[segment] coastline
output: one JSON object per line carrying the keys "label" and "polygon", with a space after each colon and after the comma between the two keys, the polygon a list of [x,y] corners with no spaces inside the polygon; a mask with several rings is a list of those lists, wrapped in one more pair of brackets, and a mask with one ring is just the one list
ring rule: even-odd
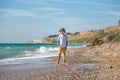
{"label": "coastline", "polygon": [[119,80],[120,78],[120,59],[119,60],[120,54],[120,43],[111,43],[107,44],[104,44],[100,46],[84,47],[78,48],[74,48],[67,51],[67,62],[65,63],[64,64],[61,58],[60,64],[56,64],[57,58],[58,57],[52,57],[46,58],[50,61],[45,65],[45,67],[41,67],[24,69],[8,70],[0,70],[0,79],[7,80],[43,80],[81,80],[79,79],[86,80]]}

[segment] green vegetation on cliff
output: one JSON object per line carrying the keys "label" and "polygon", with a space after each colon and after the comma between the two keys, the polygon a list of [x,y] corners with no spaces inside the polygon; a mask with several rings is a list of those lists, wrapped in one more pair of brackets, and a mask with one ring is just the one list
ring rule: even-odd
{"label": "green vegetation on cliff", "polygon": [[120,30],[115,36],[113,40],[114,41],[119,41],[120,43]]}
{"label": "green vegetation on cliff", "polygon": [[51,43],[57,43],[57,40],[53,39]]}
{"label": "green vegetation on cliff", "polygon": [[108,38],[107,38],[106,42],[120,42],[120,31],[116,33],[114,33],[108,34]]}
{"label": "green vegetation on cliff", "polygon": [[[69,43],[88,43],[95,39],[97,37],[101,38],[105,43],[114,42],[120,42],[120,31],[116,32],[104,33],[104,31],[101,31],[101,32],[98,36],[90,38],[83,38],[71,40],[69,40]],[[57,43],[57,40],[54,39],[50,42],[53,43]]]}
{"label": "green vegetation on cliff", "polygon": [[[91,42],[94,38],[81,38],[81,39],[69,40],[69,43],[87,43]],[[56,41],[55,39],[50,42],[52,43],[57,43],[57,39]]]}
{"label": "green vegetation on cliff", "polygon": [[69,43],[87,43],[92,41],[94,39],[92,38],[82,38],[80,39],[70,40]]}

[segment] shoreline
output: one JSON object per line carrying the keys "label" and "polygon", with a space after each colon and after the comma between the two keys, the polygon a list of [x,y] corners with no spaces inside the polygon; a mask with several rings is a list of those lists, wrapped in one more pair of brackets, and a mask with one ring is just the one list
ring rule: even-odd
{"label": "shoreline", "polygon": [[120,59],[119,60],[120,54],[120,43],[110,43],[108,44],[104,44],[100,46],[84,47],[78,48],[74,48],[67,51],[67,61],[65,64],[61,58],[60,64],[56,64],[57,60],[57,57],[53,57],[45,58],[50,60],[45,67],[32,68],[17,70],[1,70],[0,68],[0,79],[7,80],[43,80],[81,80],[79,79],[86,80],[119,80],[120,78]]}

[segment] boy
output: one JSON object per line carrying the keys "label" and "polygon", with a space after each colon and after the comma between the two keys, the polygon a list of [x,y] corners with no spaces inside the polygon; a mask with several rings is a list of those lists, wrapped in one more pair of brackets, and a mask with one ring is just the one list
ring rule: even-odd
{"label": "boy", "polygon": [[60,34],[58,37],[58,41],[59,53],[58,62],[57,63],[59,64],[62,52],[64,55],[64,62],[66,62],[66,53],[68,41],[67,35],[65,34],[66,32],[64,28],[62,28],[59,30]]}

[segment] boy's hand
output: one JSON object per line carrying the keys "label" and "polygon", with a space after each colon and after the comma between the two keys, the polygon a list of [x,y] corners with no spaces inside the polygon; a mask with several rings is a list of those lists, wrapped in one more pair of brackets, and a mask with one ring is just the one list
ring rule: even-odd
{"label": "boy's hand", "polygon": [[60,45],[57,46],[60,47]]}
{"label": "boy's hand", "polygon": [[65,50],[67,50],[67,46],[66,45]]}

